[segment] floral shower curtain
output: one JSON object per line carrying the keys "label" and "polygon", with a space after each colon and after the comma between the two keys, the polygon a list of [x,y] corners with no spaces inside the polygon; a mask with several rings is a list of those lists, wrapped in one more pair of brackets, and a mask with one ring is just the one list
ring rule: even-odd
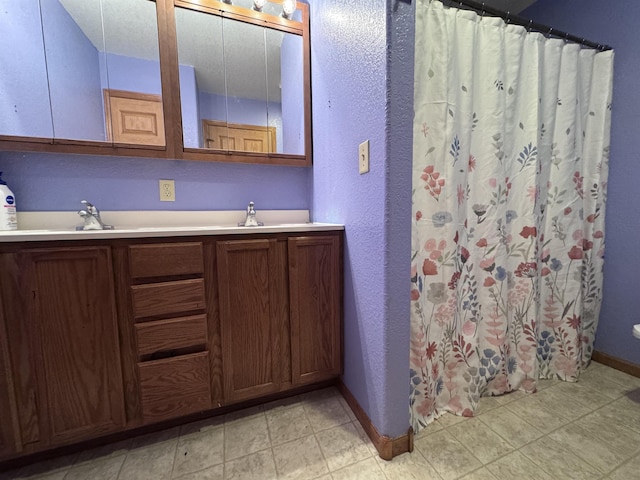
{"label": "floral shower curtain", "polygon": [[514,390],[535,391],[537,377],[575,381],[590,361],[601,301],[605,211],[610,129],[613,51],[599,52],[557,39],[550,39],[498,19],[444,6],[438,1],[420,0],[417,5],[416,22],[411,300],[411,417],[415,431],[445,411],[472,416],[480,396],[497,395]]}

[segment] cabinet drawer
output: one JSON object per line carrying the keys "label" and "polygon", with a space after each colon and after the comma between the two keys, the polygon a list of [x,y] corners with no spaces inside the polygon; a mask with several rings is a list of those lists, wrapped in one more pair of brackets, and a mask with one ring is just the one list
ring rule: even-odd
{"label": "cabinet drawer", "polygon": [[199,353],[143,363],[138,363],[140,378],[142,409],[144,423],[152,423],[166,419],[177,417],[211,408],[211,396],[210,389],[208,352]]}
{"label": "cabinet drawer", "polygon": [[147,355],[159,352],[167,351],[196,346],[206,345],[207,337],[206,315],[193,316],[149,322],[135,324],[138,352],[139,355]]}
{"label": "cabinet drawer", "polygon": [[135,319],[164,315],[177,314],[205,309],[205,292],[203,279],[186,280],[131,286],[132,292],[133,311]]}
{"label": "cabinet drawer", "polygon": [[132,278],[142,278],[203,273],[204,269],[203,262],[203,251],[201,242],[193,242],[189,243],[178,243],[129,246],[130,258],[130,271]]}

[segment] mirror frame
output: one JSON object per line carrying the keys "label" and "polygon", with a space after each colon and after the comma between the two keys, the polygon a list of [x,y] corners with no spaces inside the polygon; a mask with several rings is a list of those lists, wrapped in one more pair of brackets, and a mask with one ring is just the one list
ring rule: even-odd
{"label": "mirror frame", "polygon": [[[31,151],[42,152],[151,158],[294,166],[312,166],[311,86],[309,18],[309,5],[298,1],[297,8],[302,14],[302,21],[296,21],[228,4],[218,0],[147,0],[156,3],[158,37],[166,146],[141,145],[53,138],[0,135],[0,151]],[[185,148],[183,139],[175,10],[179,7],[228,18],[301,36],[303,41],[304,121],[305,155],[277,153],[259,153],[235,151],[212,150],[201,148]],[[273,3],[282,4],[282,0],[268,0]]]}

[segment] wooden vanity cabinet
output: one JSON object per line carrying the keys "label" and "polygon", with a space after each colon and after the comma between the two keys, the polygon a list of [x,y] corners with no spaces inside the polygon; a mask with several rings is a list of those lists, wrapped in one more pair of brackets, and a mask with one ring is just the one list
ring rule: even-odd
{"label": "wooden vanity cabinet", "polygon": [[337,235],[290,237],[288,243],[289,281],[291,340],[291,358],[292,382],[295,386],[314,383],[337,377],[342,373],[342,337],[341,318],[342,296],[342,279],[341,272],[342,258],[340,242],[341,238]]}
{"label": "wooden vanity cabinet", "polygon": [[219,290],[219,309],[222,350],[224,397],[225,403],[232,403],[280,391],[283,383],[291,379],[287,368],[289,355],[288,328],[288,297],[286,289],[286,244],[282,240],[272,239],[243,240],[217,241],[217,278]]}
{"label": "wooden vanity cabinet", "polygon": [[123,429],[125,421],[110,247],[95,247],[27,248],[1,255],[3,315],[5,321],[17,408],[16,412],[22,446],[28,452],[100,436]]}

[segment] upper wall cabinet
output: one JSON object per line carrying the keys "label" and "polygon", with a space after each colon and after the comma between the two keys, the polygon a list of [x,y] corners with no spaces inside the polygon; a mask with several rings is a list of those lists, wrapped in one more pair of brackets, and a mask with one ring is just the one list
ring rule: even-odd
{"label": "upper wall cabinet", "polygon": [[311,164],[311,131],[308,5],[299,2],[293,15],[283,16],[283,0],[269,0],[260,12],[255,9],[253,0],[154,0],[0,0],[0,27],[9,41],[0,43],[0,139],[0,150],[41,151],[307,166]]}

